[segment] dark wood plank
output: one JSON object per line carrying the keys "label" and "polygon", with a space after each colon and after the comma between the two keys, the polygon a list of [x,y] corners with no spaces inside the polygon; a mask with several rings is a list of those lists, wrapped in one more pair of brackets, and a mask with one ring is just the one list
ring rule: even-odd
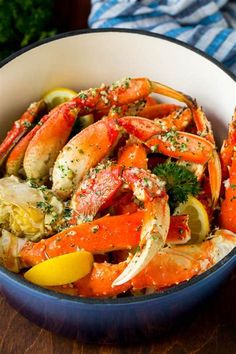
{"label": "dark wood plank", "polygon": [[130,345],[125,347],[117,346],[104,346],[83,344],[51,333],[35,325],[24,318],[8,305],[4,298],[0,296],[0,354],[82,354],[128,354],[132,353],[139,354],[156,354],[160,353],[173,354],[186,354],[190,353],[199,354],[236,354],[236,270],[235,272],[231,279],[221,289],[204,304],[200,307],[198,312],[194,319],[184,324],[180,322],[178,328],[162,337],[158,339],[154,339],[148,343],[144,343],[139,345]]}

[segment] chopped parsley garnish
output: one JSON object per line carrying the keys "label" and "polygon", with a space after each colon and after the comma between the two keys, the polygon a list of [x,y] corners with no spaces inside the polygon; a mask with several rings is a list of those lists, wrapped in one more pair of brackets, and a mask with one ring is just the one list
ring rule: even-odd
{"label": "chopped parsley garnish", "polygon": [[89,97],[88,96],[85,92],[81,91],[78,95],[79,98],[83,100],[85,100]]}
{"label": "chopped parsley garnish", "polygon": [[91,230],[92,230],[92,233],[94,233],[98,232],[99,228],[99,225],[94,225]]}
{"label": "chopped parsley garnish", "polygon": [[109,90],[113,90],[119,88],[127,88],[125,89],[129,88],[130,84],[131,78],[125,77],[127,78],[124,78],[120,80],[115,82],[110,86]]}
{"label": "chopped parsley garnish", "polygon": [[68,207],[65,207],[63,214],[63,218],[66,220],[70,220],[70,219],[72,215],[72,209]]}
{"label": "chopped parsley garnish", "polygon": [[154,152],[158,152],[158,149],[159,145],[157,144],[152,146],[151,147],[151,151]]}
{"label": "chopped parsley garnish", "polygon": [[47,213],[51,213],[53,210],[53,206],[46,202],[40,201],[42,202],[37,202],[36,206],[42,210],[43,212]]}
{"label": "chopped parsley garnish", "polygon": [[70,178],[73,174],[72,170],[66,166],[64,165],[58,165],[58,169],[61,171],[62,177],[66,177]]}
{"label": "chopped parsley garnish", "polygon": [[31,123],[28,121],[24,121],[23,124],[24,127],[29,128],[31,127]]}
{"label": "chopped parsley garnish", "polygon": [[168,163],[161,164],[157,166],[153,169],[153,173],[155,174],[166,182],[166,190],[169,197],[169,204],[172,212],[179,204],[187,201],[189,195],[195,196],[199,194],[200,190],[200,185],[194,173],[184,166],[179,165],[174,162],[166,162]]}
{"label": "chopped parsley garnish", "polygon": [[50,224],[52,225],[57,221],[59,217],[58,213],[54,212],[52,212],[52,218]]}
{"label": "chopped parsley garnish", "polygon": [[39,188],[39,186],[36,182],[35,179],[29,179],[28,182],[31,188],[35,188],[35,189]]}
{"label": "chopped parsley garnish", "polygon": [[117,114],[115,113],[120,114],[122,112],[122,108],[119,106],[115,107],[117,106],[112,106],[114,107],[111,107],[110,111],[112,112],[110,113]]}

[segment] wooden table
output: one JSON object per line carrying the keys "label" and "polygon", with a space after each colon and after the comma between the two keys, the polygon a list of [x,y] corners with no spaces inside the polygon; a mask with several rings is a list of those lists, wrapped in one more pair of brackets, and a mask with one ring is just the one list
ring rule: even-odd
{"label": "wooden table", "polygon": [[24,318],[8,305],[4,298],[0,296],[0,354],[77,354],[81,353],[86,354],[142,354],[156,354],[160,353],[173,354],[199,353],[200,354],[236,354],[236,270],[231,279],[213,296],[204,304],[200,307],[198,312],[194,319],[187,323],[183,324],[180,323],[178,329],[158,339],[138,345],[132,345],[124,347],[118,346],[91,345],[79,343],[75,341],[56,335],[38,327]]}

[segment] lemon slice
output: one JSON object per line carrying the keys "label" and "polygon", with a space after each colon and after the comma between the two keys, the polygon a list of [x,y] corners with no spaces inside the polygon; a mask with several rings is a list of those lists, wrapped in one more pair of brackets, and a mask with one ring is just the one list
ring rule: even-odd
{"label": "lemon slice", "polygon": [[71,99],[77,95],[77,93],[76,92],[72,90],[67,88],[59,87],[60,88],[56,88],[50,91],[44,95],[43,99],[47,105],[48,109],[50,110],[57,106],[58,105]]}
{"label": "lemon slice", "polygon": [[199,200],[192,196],[190,196],[187,201],[187,202],[181,204],[177,207],[175,211],[175,215],[189,215],[189,225],[191,232],[191,238],[190,243],[193,243],[202,242],[210,231],[210,227],[208,215],[206,211],[204,206]]}
{"label": "lemon slice", "polygon": [[87,275],[91,271],[93,263],[93,255],[89,252],[81,251],[71,253],[52,258],[34,266],[23,275],[29,281],[35,284],[43,286],[52,286],[63,285],[68,284],[74,282]]}

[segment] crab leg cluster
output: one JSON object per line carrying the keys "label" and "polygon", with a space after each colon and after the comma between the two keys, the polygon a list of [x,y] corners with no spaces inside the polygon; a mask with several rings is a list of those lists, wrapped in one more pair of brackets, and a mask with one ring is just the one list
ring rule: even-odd
{"label": "crab leg cluster", "polygon": [[[84,249],[96,255],[116,251],[121,252],[120,261],[117,265],[107,262],[95,263],[91,273],[74,284],[75,292],[81,296],[114,296],[124,291],[148,288],[158,289],[176,284],[204,271],[217,262],[236,246],[236,226],[233,216],[236,200],[236,182],[235,127],[236,113],[230,126],[229,137],[224,143],[221,153],[224,178],[229,172],[229,178],[225,184],[225,198],[222,204],[220,219],[221,228],[214,237],[198,245],[178,245],[189,241],[191,234],[188,224],[188,216],[171,216],[164,181],[148,170],[148,154],[157,153],[187,165],[195,172],[199,180],[205,176],[205,171],[207,166],[211,196],[210,208],[214,209],[218,202],[221,188],[221,164],[217,151],[211,126],[204,113],[197,103],[188,96],[162,84],[143,78],[125,79],[111,85],[82,91],[71,100],[56,107],[41,118],[37,124],[28,131],[25,122],[32,123],[42,110],[44,103],[39,102],[30,107],[17,123],[0,146],[0,161],[5,163],[5,175],[22,175],[38,184],[51,184],[53,193],[68,204],[72,212],[65,230],[45,240],[35,243],[22,239],[20,240],[7,231],[3,230],[0,245],[0,254],[5,265],[14,271],[40,263],[49,258]],[[96,121],[71,138],[74,125],[84,114],[93,113]],[[183,103],[188,107],[159,103],[150,94],[158,94],[170,97]],[[101,217],[106,210],[115,215]]]}

